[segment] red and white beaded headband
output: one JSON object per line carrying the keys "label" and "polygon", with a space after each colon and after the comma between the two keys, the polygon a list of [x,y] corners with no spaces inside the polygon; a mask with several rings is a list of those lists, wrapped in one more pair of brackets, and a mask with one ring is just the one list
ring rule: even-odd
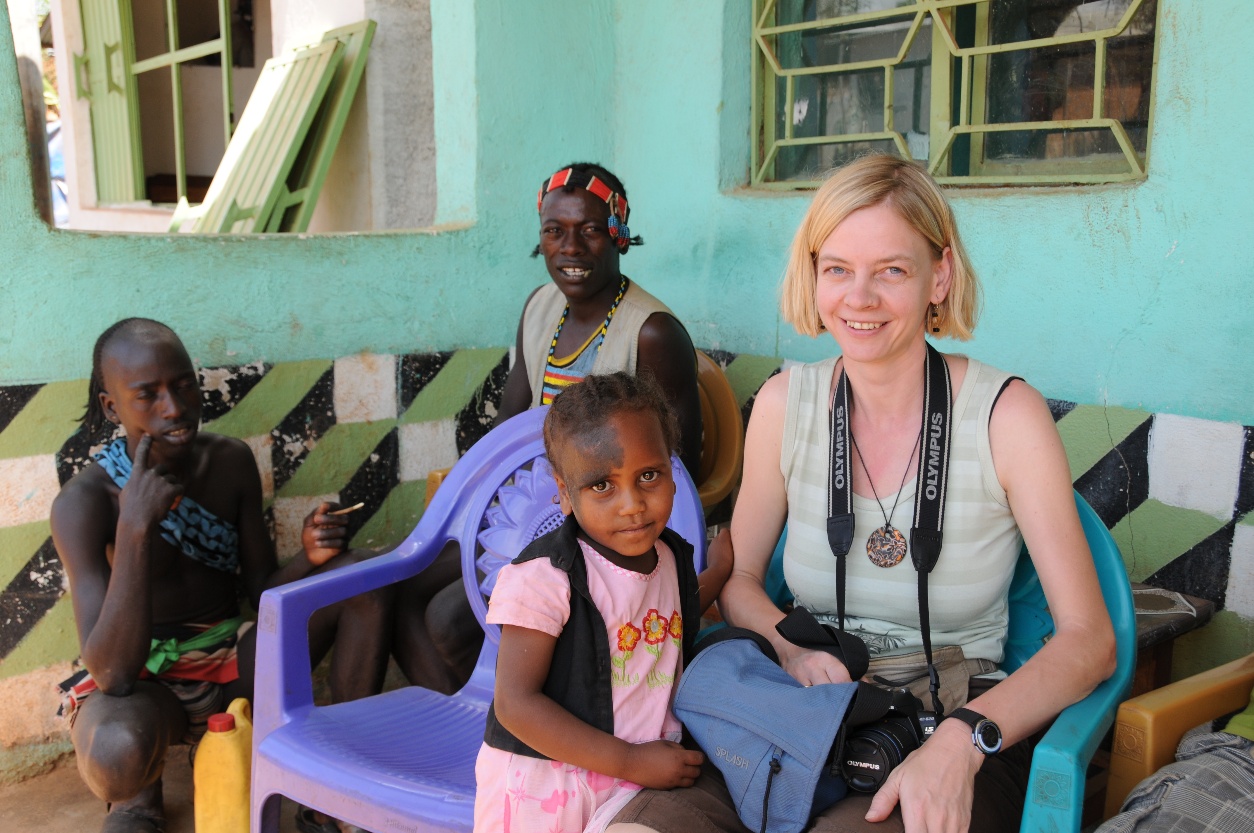
{"label": "red and white beaded headband", "polygon": [[627,199],[589,171],[578,171],[568,167],[554,174],[545,180],[537,194],[537,211],[541,212],[543,200],[546,194],[556,189],[564,187],[576,187],[583,188],[606,202],[610,209],[609,228],[611,233],[616,239],[618,248],[624,252],[630,244],[630,232],[627,225],[629,211]]}

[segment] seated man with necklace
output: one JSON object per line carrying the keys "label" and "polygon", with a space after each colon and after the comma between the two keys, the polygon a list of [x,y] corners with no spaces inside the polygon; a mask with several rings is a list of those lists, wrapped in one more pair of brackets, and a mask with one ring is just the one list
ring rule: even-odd
{"label": "seated man with necklace", "polygon": [[[534,290],[525,303],[518,327],[514,355],[496,420],[497,424],[530,408],[549,404],[558,391],[592,373],[603,374],[619,371],[651,373],[676,411],[681,431],[680,457],[694,479],[700,458],[702,433],[695,351],[686,329],[669,308],[620,271],[620,258],[643,240],[631,236],[627,223],[629,213],[626,189],[616,176],[597,164],[573,162],[545,179],[536,198],[540,221],[539,242],[531,256],[543,256],[550,281]],[[463,591],[458,554],[450,549],[419,575],[401,585],[394,645],[397,662],[411,682],[444,692],[454,691],[470,677],[483,637]]]}

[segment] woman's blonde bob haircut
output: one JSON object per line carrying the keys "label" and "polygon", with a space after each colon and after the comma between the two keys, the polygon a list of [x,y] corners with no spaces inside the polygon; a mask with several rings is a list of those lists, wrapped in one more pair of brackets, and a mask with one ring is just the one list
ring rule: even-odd
{"label": "woman's blonde bob haircut", "polygon": [[948,246],[952,257],[952,283],[947,297],[938,306],[938,331],[933,337],[966,340],[972,337],[979,311],[981,288],[963,247],[951,209],[934,180],[917,164],[886,154],[875,154],[862,157],[833,171],[814,196],[793,241],[781,291],[781,310],[785,319],[801,334],[816,337],[824,330],[816,305],[816,255],[833,230],[856,210],[883,204],[891,205],[903,219],[928,242],[936,259]]}

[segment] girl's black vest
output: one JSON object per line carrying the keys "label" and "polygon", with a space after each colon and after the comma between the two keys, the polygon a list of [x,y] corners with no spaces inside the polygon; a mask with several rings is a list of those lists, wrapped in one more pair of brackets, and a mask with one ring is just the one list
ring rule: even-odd
{"label": "girl's black vest", "polygon": [[[519,564],[536,558],[549,557],[553,566],[569,574],[571,592],[569,618],[556,643],[549,673],[543,688],[544,693],[576,717],[609,734],[614,734],[613,702],[611,683],[610,647],[605,622],[589,595],[586,564],[577,540],[578,524],[572,513],[558,529],[533,541],[512,563]],[[683,621],[683,657],[690,656],[693,641],[700,627],[699,590],[693,562],[693,547],[675,532],[666,528],[660,539],[673,551],[676,563]],[[493,705],[489,710],[484,738],[486,744],[497,749],[536,758],[547,758],[516,738],[498,722]]]}

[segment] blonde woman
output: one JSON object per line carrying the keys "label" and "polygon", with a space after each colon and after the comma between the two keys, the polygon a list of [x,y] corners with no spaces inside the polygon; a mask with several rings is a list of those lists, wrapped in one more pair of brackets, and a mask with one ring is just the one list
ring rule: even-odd
{"label": "blonde woman", "polygon": [[[865,156],[834,173],[817,192],[793,242],[782,294],[782,314],[801,334],[834,340],[839,356],[791,368],[767,381],[757,396],[747,433],[743,485],[731,524],[736,567],[719,600],[724,617],[771,640],[785,669],[805,686],[850,680],[847,669],[829,654],[802,649],[784,640],[774,628],[783,616],[762,588],[773,548],[787,523],[784,574],[797,602],[822,620],[843,626],[862,637],[872,654],[871,675],[884,667],[922,669],[924,702],[930,706],[915,562],[915,511],[922,494],[931,506],[942,491],[943,542],[928,580],[930,638],[943,686],[938,696],[948,716],[872,795],[853,793],[818,816],[812,829],[945,833],[1018,830],[1034,740],[1062,709],[1084,697],[1115,668],[1115,641],[1073,499],[1067,458],[1044,398],[1024,381],[963,355],[935,352],[926,337],[968,339],[976,323],[980,292],[950,209],[935,182],[918,166],[893,156]],[[716,771],[708,767],[692,789],[642,792],[616,819],[613,831],[745,830]],[[997,670],[1006,637],[1009,586],[1022,541],[1027,543],[1057,626],[1056,637],[1009,677]],[[828,528],[830,490],[842,495],[847,477],[852,522],[841,590]],[[949,437],[947,455],[934,426],[945,403]],[[937,478],[947,457],[947,480]]]}

